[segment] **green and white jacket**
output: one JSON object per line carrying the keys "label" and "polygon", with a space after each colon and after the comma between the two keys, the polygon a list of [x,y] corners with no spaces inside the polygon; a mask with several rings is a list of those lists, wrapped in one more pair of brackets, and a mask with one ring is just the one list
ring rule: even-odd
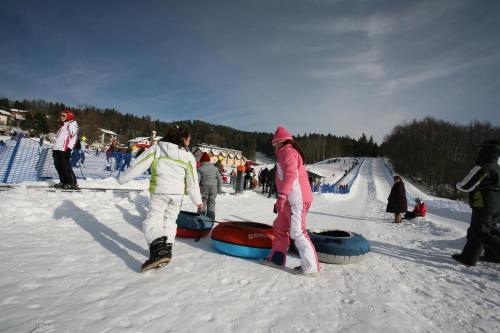
{"label": "green and white jacket", "polygon": [[157,145],[152,146],[139,155],[131,167],[121,174],[118,180],[119,184],[124,184],[132,179],[141,175],[151,167],[152,172],[149,191],[153,193],[180,195],[188,194],[195,205],[202,203],[198,181],[198,176],[196,170],[196,162],[192,153],[172,143],[159,141]]}

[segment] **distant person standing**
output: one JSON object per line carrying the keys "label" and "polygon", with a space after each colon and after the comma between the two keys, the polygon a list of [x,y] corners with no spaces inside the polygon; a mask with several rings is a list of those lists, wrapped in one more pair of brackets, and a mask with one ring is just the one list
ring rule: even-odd
{"label": "distant person standing", "polygon": [[[453,259],[467,266],[475,266],[478,260],[490,262],[500,263],[500,168],[498,161],[500,154],[500,140],[490,140],[482,143],[478,155],[475,165],[466,177],[456,185],[457,189],[464,192],[469,193],[469,203],[472,209],[471,224],[467,231],[467,241],[461,253],[452,255]],[[484,257],[480,256],[484,248]]]}
{"label": "distant person standing", "polygon": [[71,167],[70,160],[72,151],[76,143],[78,132],[78,126],[73,114],[69,109],[64,109],[59,116],[59,121],[60,127],[57,133],[55,142],[52,149],[53,153],[54,165],[57,171],[61,183],[53,185],[55,188],[70,189],[78,189],[76,178]]}
{"label": "distant person standing", "polygon": [[205,213],[206,216],[215,221],[215,203],[217,195],[221,190],[222,184],[222,179],[221,175],[217,166],[211,163],[210,157],[208,153],[204,152],[200,159],[201,164],[198,169],[200,190],[202,198],[203,205],[206,209],[203,208],[198,210],[198,213]]}
{"label": "distant person standing", "polygon": [[386,212],[394,213],[395,214],[393,223],[402,223],[402,214],[407,211],[407,203],[406,192],[404,184],[400,176],[396,175],[393,179],[394,179],[394,183],[391,190],[390,194],[388,198],[388,202]]}

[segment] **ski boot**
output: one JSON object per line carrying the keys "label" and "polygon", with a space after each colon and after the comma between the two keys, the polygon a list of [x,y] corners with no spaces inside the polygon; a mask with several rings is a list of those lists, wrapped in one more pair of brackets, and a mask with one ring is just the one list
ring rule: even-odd
{"label": "ski boot", "polygon": [[480,261],[491,263],[500,263],[500,257],[497,256],[493,254],[493,252],[488,249],[485,249],[484,254],[484,255],[479,258],[479,262]]}
{"label": "ski boot", "polygon": [[268,266],[278,268],[283,268],[285,263],[285,257],[283,252],[282,252],[277,251],[272,254],[271,258],[267,258],[263,260],[262,259],[262,264]]}
{"label": "ski boot", "polygon": [[150,258],[143,264],[141,268],[141,272],[144,272],[150,269],[157,269],[161,267],[165,266],[170,262],[172,255],[172,243],[166,243],[167,237],[163,236],[154,240],[149,246],[150,250]]}
{"label": "ski boot", "polygon": [[292,271],[293,274],[299,275],[307,277],[317,277],[319,276],[319,272],[311,272],[307,273],[303,271],[302,266],[296,266]]}

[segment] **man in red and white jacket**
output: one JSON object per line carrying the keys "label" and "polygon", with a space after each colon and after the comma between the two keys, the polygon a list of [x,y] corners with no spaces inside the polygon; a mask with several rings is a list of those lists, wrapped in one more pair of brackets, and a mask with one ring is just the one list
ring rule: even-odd
{"label": "man in red and white jacket", "polygon": [[70,163],[71,152],[75,145],[77,138],[78,130],[78,126],[73,114],[69,109],[64,109],[59,116],[59,122],[61,126],[58,131],[56,139],[52,149],[53,153],[54,164],[60,179],[60,184],[53,185],[57,188],[72,189],[78,189],[76,178],[72,170]]}

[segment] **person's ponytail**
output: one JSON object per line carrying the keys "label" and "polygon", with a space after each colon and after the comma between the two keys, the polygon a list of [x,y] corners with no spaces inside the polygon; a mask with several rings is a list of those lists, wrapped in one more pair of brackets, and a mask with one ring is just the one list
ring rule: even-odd
{"label": "person's ponytail", "polygon": [[283,142],[283,146],[288,144],[292,145],[293,148],[298,152],[302,159],[303,164],[305,164],[305,159],[303,154],[299,146],[295,141],[291,140],[287,140]]}

